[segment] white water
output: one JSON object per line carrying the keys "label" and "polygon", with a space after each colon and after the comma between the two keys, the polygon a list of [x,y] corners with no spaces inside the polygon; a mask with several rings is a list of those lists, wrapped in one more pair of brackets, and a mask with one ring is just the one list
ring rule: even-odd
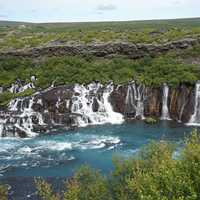
{"label": "white water", "polygon": [[[109,123],[115,124],[119,124],[123,122],[123,116],[120,114],[113,111],[111,104],[109,101],[110,94],[112,93],[113,89],[113,88],[112,84],[108,85],[104,90],[102,85],[98,83],[92,83],[87,86],[79,85],[75,85],[74,90],[75,93],[72,99],[72,105],[71,112],[77,114],[77,124],[82,127],[91,124],[91,125]],[[93,106],[95,100],[98,105],[98,107],[96,112],[94,111]],[[97,92],[102,89],[102,96],[98,97]]]}
{"label": "white water", "polygon": [[12,138],[4,138],[0,139],[0,151],[1,155],[0,160],[0,170],[2,173],[1,169],[5,169],[11,167],[22,167],[26,166],[27,168],[39,166],[47,167],[52,166],[56,166],[61,161],[69,161],[75,159],[78,151],[80,153],[86,150],[98,150],[102,152],[104,151],[111,150],[115,148],[119,145],[121,145],[121,141],[118,136],[104,135],[85,133],[79,133],[65,134],[67,133],[56,136],[48,137],[39,137],[26,139]]}
{"label": "white water", "polygon": [[162,111],[161,120],[171,120],[169,114],[168,105],[168,101],[169,87],[168,88],[167,84],[164,84],[163,88],[162,103]]}
{"label": "white water", "polygon": [[0,137],[2,137],[3,133],[5,120],[0,119]]}
{"label": "white water", "polygon": [[141,117],[141,119],[142,119],[146,118],[144,116],[144,92],[145,88],[141,85],[140,85],[137,87],[135,83],[136,82],[132,82],[132,83],[128,85],[126,100],[125,101],[126,105],[130,104],[128,105],[132,106],[130,107],[135,110],[135,118],[137,117]]}
{"label": "white water", "polygon": [[106,89],[103,94],[104,107],[107,117],[107,122],[113,124],[118,124],[123,123],[124,120],[122,115],[120,113],[114,112],[111,104],[109,101],[109,97],[110,95],[113,91],[113,87],[112,85],[108,85]]}
{"label": "white water", "polygon": [[196,84],[195,89],[195,102],[194,113],[191,117],[189,121],[190,122],[186,124],[192,126],[200,126],[200,82],[199,80]]}
{"label": "white water", "polygon": [[134,100],[133,96],[134,96],[132,89],[132,85],[129,84],[128,86],[126,98],[125,102],[127,106],[130,102],[130,105],[135,108]]}
{"label": "white water", "polygon": [[17,84],[12,84],[12,85],[9,89],[10,92],[13,93],[19,93],[23,92],[28,89],[35,88],[34,84],[31,82],[29,83],[28,83],[25,85],[18,84],[16,83]]}
{"label": "white water", "polygon": [[[11,101],[9,105],[9,110],[12,111],[16,111],[20,113],[16,116],[19,118],[15,123],[14,126],[20,130],[26,133],[28,137],[33,137],[37,135],[37,133],[33,132],[33,127],[32,116],[36,116],[38,120],[39,124],[40,125],[44,125],[43,118],[42,120],[42,116],[40,113],[36,112],[33,111],[32,106],[34,102],[34,97],[32,97],[28,99],[22,99],[18,98]],[[24,102],[24,101],[28,101],[28,106],[27,108],[24,104],[23,106]]]}

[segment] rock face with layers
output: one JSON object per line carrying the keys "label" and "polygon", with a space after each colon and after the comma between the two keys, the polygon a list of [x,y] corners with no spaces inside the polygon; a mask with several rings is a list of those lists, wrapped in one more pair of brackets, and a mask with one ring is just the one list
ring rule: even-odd
{"label": "rock face with layers", "polygon": [[1,109],[0,114],[0,136],[12,136],[29,137],[48,132],[58,131],[61,129],[67,130],[90,125],[104,124],[107,123],[118,124],[122,123],[126,120],[133,119],[143,119],[147,117],[151,117],[158,118],[162,120],[173,120],[185,123],[193,123],[198,124],[200,121],[198,118],[200,101],[199,94],[199,82],[194,86],[181,85],[175,88],[168,87],[166,84],[161,87],[153,88],[138,84],[133,81],[123,85],[114,85],[111,83],[103,85],[98,82],[96,82],[86,85],[81,85],[77,84],[67,86],[51,87],[43,91],[36,93],[29,97],[17,98],[12,100],[6,109]]}
{"label": "rock face with layers", "polygon": [[200,38],[186,38],[184,39],[170,42],[162,44],[146,44],[138,43],[118,42],[114,42],[94,44],[70,44],[60,45],[48,46],[33,48],[22,50],[13,51],[5,52],[0,53],[0,57],[3,56],[29,57],[33,58],[47,56],[60,56],[64,55],[73,56],[78,55],[85,56],[90,55],[98,57],[111,57],[119,55],[123,55],[129,58],[136,59],[141,58],[147,56],[157,56],[161,54],[167,53],[169,51],[174,50],[178,51],[184,49],[190,48],[200,44]]}

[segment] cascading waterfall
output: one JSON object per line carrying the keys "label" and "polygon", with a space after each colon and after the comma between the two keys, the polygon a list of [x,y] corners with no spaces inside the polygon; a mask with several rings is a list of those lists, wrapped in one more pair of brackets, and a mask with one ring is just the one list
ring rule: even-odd
{"label": "cascading waterfall", "polygon": [[[82,85],[75,85],[74,90],[75,93],[72,99],[72,105],[71,112],[77,114],[77,122],[78,126],[86,126],[90,124],[93,125],[98,124],[111,123],[115,124],[122,123],[123,121],[123,116],[120,114],[113,111],[111,104],[109,101],[109,97],[113,90],[113,86],[112,84],[108,85],[104,90],[102,85],[98,83],[93,83],[86,86]],[[97,94],[98,90],[102,90],[103,94],[99,97]],[[97,104],[95,110],[94,108],[95,100]]]}
{"label": "cascading waterfall", "polygon": [[[127,91],[125,85],[119,86],[114,91],[114,87],[112,83],[105,86],[97,82],[86,85],[81,85],[77,84],[73,87],[48,88],[41,93],[39,91],[30,97],[17,98],[10,101],[8,108],[9,109],[1,111],[0,116],[0,137],[9,136],[24,136],[26,135],[30,137],[37,135],[37,132],[48,131],[53,128],[62,127],[83,127],[89,125],[104,124],[106,123],[117,124],[124,122],[123,115],[114,111],[110,99],[112,93],[112,101],[114,101],[115,109],[125,113],[127,118],[131,118],[144,119],[144,102],[148,109],[151,103],[147,97],[148,92],[148,88],[142,85],[138,85],[133,81],[128,84]],[[191,105],[193,98],[191,100],[191,90],[184,90],[178,93],[177,101],[178,103],[178,109],[174,108],[178,115],[177,120],[186,119],[190,118],[188,125],[192,125],[196,126],[200,125],[200,81],[197,81],[195,89],[194,113],[191,117],[191,111],[185,113],[189,105]],[[162,104],[162,109],[161,120],[170,120],[169,109],[168,111],[169,92],[169,88],[165,83],[163,87]],[[121,93],[123,98],[116,99]],[[124,97],[124,92],[127,92],[125,100]],[[171,116],[174,119],[173,112]],[[55,93],[56,97],[52,97]],[[173,105],[177,105],[176,101]],[[118,107],[122,104],[122,108]],[[44,123],[43,118],[44,119],[47,124]],[[51,97],[50,100],[47,98]],[[183,95],[184,101],[182,98]]]}
{"label": "cascading waterfall", "polygon": [[162,103],[162,111],[161,120],[170,120],[169,112],[168,107],[168,102],[169,88],[167,84],[164,84],[163,88]]}
{"label": "cascading waterfall", "polygon": [[106,117],[106,122],[109,123],[114,124],[118,124],[123,123],[124,120],[122,115],[120,113],[114,112],[111,104],[109,101],[109,97],[110,95],[113,91],[113,85],[111,84],[107,86],[106,89],[103,94],[104,107],[106,115],[107,119]]}
{"label": "cascading waterfall", "polygon": [[4,127],[5,122],[6,124],[6,120],[4,120],[0,119],[0,137],[4,136],[3,135]]}
{"label": "cascading waterfall", "polygon": [[129,84],[127,89],[127,93],[126,97],[125,102],[126,105],[130,105],[130,107],[134,107],[132,108],[136,109],[134,102],[134,96],[133,91],[132,84]]}
{"label": "cascading waterfall", "polygon": [[144,116],[144,91],[145,89],[142,85],[136,86],[135,82],[133,80],[128,86],[126,99],[125,101],[126,105],[129,105],[129,112],[132,112],[133,109],[135,113],[135,118],[138,117],[140,117],[142,119],[146,118]]}
{"label": "cascading waterfall", "polygon": [[186,125],[196,126],[200,126],[200,82],[199,80],[196,84],[195,89],[195,100],[194,113],[191,117],[189,123]]}
{"label": "cascading waterfall", "polygon": [[[43,119],[41,114],[37,112],[34,112],[32,108],[34,101],[34,97],[27,99],[22,99],[18,98],[11,101],[9,105],[9,110],[11,111],[15,111],[18,113],[17,116],[18,120],[16,120],[14,126],[28,135],[26,136],[32,137],[37,135],[37,133],[33,132],[33,126],[32,117],[35,116],[38,120],[39,125],[44,125]],[[27,103],[24,102],[27,101]],[[26,104],[28,105],[23,105]]]}
{"label": "cascading waterfall", "polygon": [[142,119],[146,118],[144,116],[144,104],[143,99],[144,101],[143,97],[144,99],[144,87],[141,85],[139,85],[136,89],[136,85],[134,84],[135,97],[137,101],[136,113],[136,117],[141,117]]}

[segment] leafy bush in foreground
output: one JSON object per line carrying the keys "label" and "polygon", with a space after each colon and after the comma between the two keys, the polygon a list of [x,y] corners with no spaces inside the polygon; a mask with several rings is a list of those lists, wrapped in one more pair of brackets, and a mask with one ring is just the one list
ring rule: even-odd
{"label": "leafy bush in foreground", "polygon": [[8,191],[6,186],[0,185],[0,199],[3,200],[7,200],[8,196]]}
{"label": "leafy bush in foreground", "polygon": [[162,141],[158,143],[152,143],[142,150],[137,157],[131,159],[125,160],[116,159],[114,162],[115,164],[115,169],[112,174],[105,178],[99,172],[87,167],[83,167],[78,170],[72,179],[69,180],[66,184],[66,189],[61,196],[54,194],[50,185],[41,179],[36,181],[39,195],[43,200],[106,200],[104,199],[113,200],[182,200],[196,200],[200,199],[200,135],[198,135],[197,131],[193,131],[190,137],[185,140],[184,146],[180,152],[180,155],[175,154],[175,146],[166,142]]}

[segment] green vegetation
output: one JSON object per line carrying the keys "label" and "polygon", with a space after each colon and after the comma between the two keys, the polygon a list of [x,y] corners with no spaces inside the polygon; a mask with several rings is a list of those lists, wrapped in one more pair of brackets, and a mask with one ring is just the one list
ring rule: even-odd
{"label": "green vegetation", "polygon": [[32,95],[34,92],[34,90],[32,89],[28,89],[23,92],[14,94],[15,93],[8,92],[4,92],[1,94],[0,95],[0,106],[6,106],[10,101],[12,99],[19,97],[24,97]]}
{"label": "green vegetation", "polygon": [[79,169],[72,178],[65,183],[66,190],[64,190],[62,195],[54,194],[51,185],[40,179],[36,180],[36,184],[38,189],[38,193],[42,200],[102,200],[108,199],[109,200],[179,200],[196,200],[200,199],[200,135],[194,130],[190,137],[185,140],[183,148],[180,151],[178,155],[174,153],[176,146],[163,141],[156,143],[152,143],[144,148],[136,157],[125,160],[119,158],[114,160],[115,168],[111,175],[105,177],[101,175],[101,173],[86,166]]}
{"label": "green vegetation", "polygon": [[6,186],[2,185],[0,185],[0,199],[3,200],[7,200],[8,198],[8,188]]}
{"label": "green vegetation", "polygon": [[[76,56],[72,57],[68,56],[56,57],[44,57],[36,62],[35,60],[9,57],[1,58],[0,61],[0,85],[6,87],[10,85],[18,79],[29,82],[32,75],[37,76],[36,86],[39,88],[46,88],[54,82],[57,85],[76,83],[88,83],[94,80],[98,80],[105,83],[112,79],[116,84],[126,82],[133,79],[137,80],[137,82],[142,83],[148,86],[158,86],[164,83],[174,86],[176,86],[180,83],[186,83],[193,84],[196,80],[200,79],[200,69],[197,65],[185,62],[182,55],[173,52],[166,55],[155,58],[148,57],[138,60],[132,60],[127,58],[121,57],[109,59],[105,59],[92,57],[82,57]],[[186,50],[187,52],[192,54],[200,48],[195,47],[195,49]]]}
{"label": "green vegetation", "polygon": [[82,43],[103,42],[116,41],[122,41],[138,43],[163,43],[168,41],[181,39],[186,37],[190,37],[195,38],[199,36],[200,32],[200,18],[194,18],[192,19],[162,20],[139,21],[119,22],[79,23],[66,23],[36,24],[28,23],[0,22],[0,51],[18,49],[41,46],[68,43],[68,42],[73,43],[81,42]]}
{"label": "green vegetation", "polygon": [[[26,83],[30,82],[30,77],[33,75],[37,77],[36,86],[36,90],[50,86],[53,82],[56,86],[58,85],[78,83],[89,83],[96,80],[106,83],[111,80],[116,84],[128,82],[133,79],[142,84],[156,87],[166,83],[171,86],[176,86],[181,83],[192,84],[200,79],[200,57],[200,45],[189,49],[177,52],[171,52],[165,55],[156,57],[146,57],[137,60],[133,60],[120,56],[108,59],[104,58],[97,58],[89,56],[82,57],[78,56],[71,57],[69,56],[45,57],[35,59],[27,58],[5,57],[1,56],[0,61],[0,84],[4,89],[9,87],[18,79]],[[97,41],[105,42],[110,41],[122,41],[160,43],[187,37],[197,38],[200,34],[200,18],[195,19],[167,20],[144,21],[132,22],[72,23],[38,24],[7,22],[0,22],[0,51],[19,49],[23,48],[59,44],[63,44],[67,42],[78,43],[82,42],[85,43]],[[16,96],[7,92],[2,93],[4,94],[0,94],[0,105],[6,105],[8,101]],[[26,94],[21,95],[29,95],[29,90]]]}
{"label": "green vegetation", "polygon": [[144,122],[148,124],[156,124],[158,122],[155,118],[147,117],[149,118],[145,118]]}

